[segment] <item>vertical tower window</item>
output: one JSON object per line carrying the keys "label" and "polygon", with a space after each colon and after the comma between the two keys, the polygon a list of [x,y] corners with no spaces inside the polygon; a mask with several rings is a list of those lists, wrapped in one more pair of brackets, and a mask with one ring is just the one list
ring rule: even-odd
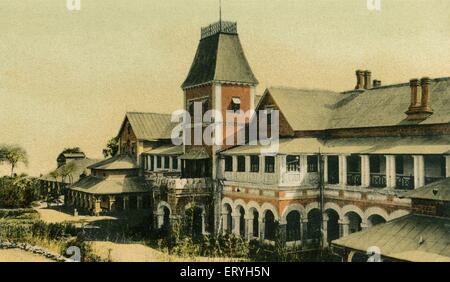
{"label": "vertical tower window", "polygon": [[271,156],[266,156],[265,159],[265,173],[274,173],[275,169],[275,157]]}
{"label": "vertical tower window", "polygon": [[239,97],[233,97],[231,103],[231,110],[234,111],[239,111],[241,108],[241,101]]}
{"label": "vertical tower window", "polygon": [[233,170],[233,164],[232,157],[230,156],[225,156],[224,160],[225,162],[225,171],[228,172],[232,172]]}
{"label": "vertical tower window", "polygon": [[237,159],[237,171],[240,172],[245,172],[246,168],[245,161],[245,156],[238,156]]}
{"label": "vertical tower window", "polygon": [[297,156],[293,156],[289,155],[286,157],[286,161],[287,171],[290,172],[299,171],[299,166],[300,168],[299,161],[299,157]]}
{"label": "vertical tower window", "polygon": [[307,172],[318,172],[318,156],[314,155],[312,156],[307,156]]}
{"label": "vertical tower window", "polygon": [[252,155],[254,156],[250,156],[250,161],[251,165],[250,170],[252,172],[257,172],[255,173],[259,172],[259,156]]}

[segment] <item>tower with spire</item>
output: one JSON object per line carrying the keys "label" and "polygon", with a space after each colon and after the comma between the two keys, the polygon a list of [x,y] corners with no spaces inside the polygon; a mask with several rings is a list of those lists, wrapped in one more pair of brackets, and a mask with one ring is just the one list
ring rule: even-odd
{"label": "tower with spire", "polygon": [[[255,89],[258,82],[247,60],[237,32],[237,22],[219,21],[201,29],[201,38],[192,64],[188,74],[181,87],[184,92],[184,98],[185,110],[192,113],[194,102],[201,102],[204,110],[212,110],[219,111],[224,119],[228,110],[240,110],[246,112],[255,108]],[[215,132],[215,138],[222,139],[222,145],[184,145],[185,155],[182,157],[183,161],[184,177],[216,177],[216,170],[218,163],[216,156],[217,151],[230,147],[225,140],[230,137],[225,128],[225,119],[220,125],[215,119],[216,125],[223,128],[221,135]],[[194,136],[193,128],[191,136]],[[235,130],[232,134],[237,135]]]}

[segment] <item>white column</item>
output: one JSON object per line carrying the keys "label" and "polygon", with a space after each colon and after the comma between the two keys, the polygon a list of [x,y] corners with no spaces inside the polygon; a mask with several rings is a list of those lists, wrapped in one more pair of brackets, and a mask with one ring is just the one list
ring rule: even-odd
{"label": "white column", "polygon": [[232,216],[232,233],[239,237],[240,234],[240,213],[234,213],[233,211]]}
{"label": "white column", "polygon": [[300,164],[300,174],[304,177],[307,173],[307,155],[300,155],[300,160],[299,158]]}
{"label": "white column", "polygon": [[250,172],[250,168],[251,164],[250,156],[245,156],[245,172]]}
{"label": "white column", "polygon": [[328,236],[327,238],[328,233],[327,229],[328,225],[328,221],[329,219],[327,214],[325,213],[323,213],[322,218],[323,216],[322,228],[321,232],[323,233],[323,237],[324,245],[327,246],[328,244]]}
{"label": "white column", "polygon": [[346,216],[343,220],[339,220],[338,222],[340,227],[340,237],[344,237],[349,235],[349,221],[347,217]]}
{"label": "white column", "polygon": [[225,235],[227,234],[228,230],[228,224],[231,224],[228,221],[228,212],[222,212],[222,234]]}
{"label": "white column", "polygon": [[173,168],[173,158],[170,156],[168,156],[169,160],[169,170],[172,170]]}
{"label": "white column", "polygon": [[450,177],[450,156],[446,155],[448,156],[445,156],[446,164],[446,173],[445,177],[447,178]]}
{"label": "white column", "polygon": [[367,155],[361,155],[361,186],[364,187],[369,187],[370,185],[370,165],[369,156]]}
{"label": "white column", "polygon": [[245,217],[245,230],[247,239],[250,240],[253,238],[253,217]]}
{"label": "white column", "polygon": [[385,155],[386,163],[386,187],[389,188],[395,188],[396,186],[396,173],[395,156],[393,155]]}
{"label": "white column", "polygon": [[328,158],[325,154],[323,157],[323,169],[324,183],[328,183]]}
{"label": "white column", "polygon": [[181,168],[182,162],[180,158],[177,158],[178,166],[178,171],[181,171]]}
{"label": "white column", "polygon": [[287,171],[286,162],[286,155],[280,155],[276,157],[278,157],[280,161],[279,167],[280,167],[279,179],[279,183],[281,184],[285,183],[285,175]]}
{"label": "white column", "polygon": [[260,217],[258,220],[259,220],[258,227],[259,225],[259,238],[262,242],[265,238],[265,224],[264,219]]}
{"label": "white column", "polygon": [[345,186],[347,183],[347,160],[345,155],[339,155],[339,184],[343,186]]}
{"label": "white column", "polygon": [[157,171],[157,156],[153,156],[154,166],[153,164],[154,171]]}
{"label": "white column", "polygon": [[232,156],[232,172],[236,172],[237,170],[237,156]]}
{"label": "white column", "polygon": [[415,155],[413,156],[414,162],[414,189],[416,189],[425,185],[425,172],[424,159],[423,155]]}

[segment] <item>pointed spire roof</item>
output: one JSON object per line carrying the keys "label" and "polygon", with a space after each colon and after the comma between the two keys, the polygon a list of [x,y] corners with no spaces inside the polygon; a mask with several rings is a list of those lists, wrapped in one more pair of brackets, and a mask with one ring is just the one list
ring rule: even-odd
{"label": "pointed spire roof", "polygon": [[195,57],[188,75],[182,86],[183,89],[215,81],[224,82],[240,83],[254,85],[258,83],[245,56],[242,46],[237,33],[237,24],[232,22],[225,22],[221,21],[202,29],[201,37]]}

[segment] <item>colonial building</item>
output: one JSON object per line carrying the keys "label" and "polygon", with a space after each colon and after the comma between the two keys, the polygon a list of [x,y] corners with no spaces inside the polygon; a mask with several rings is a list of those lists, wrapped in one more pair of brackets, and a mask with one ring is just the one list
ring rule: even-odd
{"label": "colonial building", "polygon": [[98,159],[93,159],[87,158],[83,151],[77,150],[68,152],[67,150],[59,154],[57,158],[57,168],[52,172],[42,176],[39,178],[40,182],[42,196],[51,193],[58,195],[63,194],[65,188],[76,182],[81,178],[90,174],[88,167],[89,166],[99,161]]}
{"label": "colonial building", "polygon": [[107,213],[132,210],[137,210],[149,208],[150,204],[150,191],[143,177],[139,176],[139,169],[135,161],[129,155],[121,154],[97,163],[88,167],[91,171],[91,175],[83,178],[71,186],[66,196],[66,204],[82,211],[97,215],[101,213]]}
{"label": "colonial building", "polygon": [[[210,145],[204,142],[194,144],[185,133],[183,145],[173,145],[170,136],[176,124],[170,123],[170,115],[147,113],[127,113],[118,135],[121,155],[129,155],[139,168],[135,173],[145,177],[151,192],[150,206],[153,212],[155,228],[165,227],[177,220],[182,220],[189,208],[193,212],[198,233],[233,233],[244,238],[273,242],[277,236],[291,244],[314,244],[322,237],[326,243],[333,240],[409,214],[411,210],[411,199],[402,197],[404,193],[450,176],[450,112],[447,106],[450,100],[450,78],[431,78],[412,79],[406,83],[382,85],[379,80],[372,80],[370,71],[356,71],[356,85],[352,90],[342,92],[276,87],[266,89],[261,97],[256,96],[255,89],[258,83],[245,56],[237,31],[237,23],[219,22],[202,29],[197,51],[186,79],[182,85],[184,109],[192,115],[200,103],[202,114],[212,109],[225,116],[227,111],[244,112],[255,109],[256,115],[245,117],[244,126],[259,116],[259,111],[263,111],[271,117],[275,110],[279,111],[279,145],[277,150],[269,151],[263,145]],[[191,138],[198,131],[202,134],[211,123],[223,131],[214,131],[214,140],[236,139],[239,130],[227,131],[227,123],[214,114],[211,121],[191,119],[189,130]]]}

